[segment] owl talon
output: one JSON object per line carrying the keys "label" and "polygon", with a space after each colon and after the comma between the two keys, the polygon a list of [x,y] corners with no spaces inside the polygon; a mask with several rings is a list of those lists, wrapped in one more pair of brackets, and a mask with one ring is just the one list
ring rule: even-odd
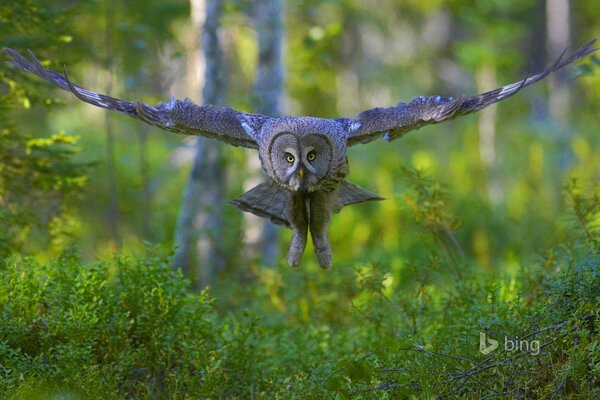
{"label": "owl talon", "polygon": [[297,255],[290,254],[288,257],[288,263],[289,267],[295,268],[299,266],[301,259],[302,258],[295,256]]}
{"label": "owl talon", "polygon": [[306,237],[299,233],[298,234],[294,233],[288,254],[288,265],[291,267],[296,267],[300,264],[306,245]]}
{"label": "owl talon", "polygon": [[331,250],[328,246],[327,248],[319,249],[315,249],[315,251],[319,265],[322,269],[329,270],[332,266],[332,261]]}

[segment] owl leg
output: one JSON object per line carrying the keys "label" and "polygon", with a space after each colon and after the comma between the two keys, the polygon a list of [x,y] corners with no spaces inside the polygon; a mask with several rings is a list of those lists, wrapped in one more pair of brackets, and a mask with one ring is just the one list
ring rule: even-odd
{"label": "owl leg", "polygon": [[288,263],[290,267],[295,267],[299,265],[307,243],[308,223],[308,215],[306,201],[306,197],[301,193],[292,193],[288,201],[288,207],[286,207],[287,218],[293,231],[293,234],[288,254]]}
{"label": "owl leg", "polygon": [[333,192],[315,192],[311,194],[310,201],[310,231],[318,262],[322,269],[329,269],[332,265],[332,260],[331,249],[328,237],[328,229],[331,219],[331,215],[334,209],[339,196],[338,190]]}

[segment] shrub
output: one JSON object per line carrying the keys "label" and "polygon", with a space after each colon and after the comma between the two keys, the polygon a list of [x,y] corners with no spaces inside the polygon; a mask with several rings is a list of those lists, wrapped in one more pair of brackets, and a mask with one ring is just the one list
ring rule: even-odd
{"label": "shrub", "polygon": [[9,259],[1,273],[0,302],[2,306],[0,356],[2,360],[2,388],[17,395],[33,389],[52,392],[56,390],[74,390],[92,398],[141,398],[165,392],[183,392],[193,376],[204,374],[203,370],[215,356],[217,335],[210,299],[207,293],[191,294],[186,280],[174,275],[165,256],[153,256],[145,258],[117,257],[111,262],[84,264],[76,257],[63,257],[55,262],[40,264],[30,258],[14,257]]}
{"label": "shrub", "polygon": [[[243,282],[223,281],[212,289],[220,295],[214,301],[207,291],[191,293],[189,282],[172,271],[169,258],[150,249],[146,256],[118,256],[107,262],[87,263],[69,253],[52,262],[41,263],[26,257],[6,257],[0,275],[0,397],[10,399],[78,399],[315,398],[553,398],[598,398],[600,359],[598,335],[600,328],[600,255],[596,252],[597,232],[593,227],[596,199],[579,192],[569,198],[580,206],[573,221],[583,221],[588,229],[568,246],[559,247],[538,263],[519,266],[500,275],[495,271],[479,270],[437,236],[449,237],[452,216],[446,214],[443,192],[422,179],[412,195],[406,197],[416,221],[413,232],[431,246],[429,254],[421,249],[399,266],[384,262],[358,265],[324,273],[314,265],[292,270],[287,268],[259,270],[257,279]],[[486,354],[480,353],[480,333],[498,342],[498,348]],[[428,217],[433,211],[439,218]]]}

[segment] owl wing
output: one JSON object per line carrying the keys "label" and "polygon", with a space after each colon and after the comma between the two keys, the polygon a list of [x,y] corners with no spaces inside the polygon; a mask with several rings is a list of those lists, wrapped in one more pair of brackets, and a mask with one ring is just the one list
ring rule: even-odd
{"label": "owl wing", "polygon": [[252,148],[258,148],[256,137],[263,123],[271,118],[257,114],[249,114],[211,105],[198,106],[189,99],[179,100],[172,97],[168,103],[164,103],[154,106],[138,101],[126,101],[101,94],[85,89],[71,82],[65,71],[64,75],[43,67],[33,53],[29,50],[30,61],[14,50],[5,47],[5,51],[14,59],[9,64],[34,74],[54,85],[64,90],[69,91],[81,100],[96,106],[125,114],[168,131],[189,135],[197,135],[209,137],[237,146]]}
{"label": "owl wing", "polygon": [[385,108],[375,108],[364,111],[355,119],[342,119],[338,121],[346,126],[349,132],[348,139],[348,146],[369,142],[383,136],[388,141],[398,138],[410,131],[418,129],[426,125],[435,124],[475,112],[512,96],[525,87],[540,81],[551,73],[568,65],[597,50],[591,47],[597,39],[592,39],[585,44],[568,57],[564,58],[565,51],[554,64],[543,72],[529,77],[521,81],[484,93],[471,97],[462,96],[457,98],[436,96],[428,97],[418,97],[407,103],[398,103],[395,107]]}

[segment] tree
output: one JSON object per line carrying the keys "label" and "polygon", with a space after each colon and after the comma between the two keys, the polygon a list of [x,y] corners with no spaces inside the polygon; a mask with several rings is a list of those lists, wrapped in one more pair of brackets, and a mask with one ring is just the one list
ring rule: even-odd
{"label": "tree", "polygon": [[[546,0],[546,18],[547,36],[546,47],[548,60],[554,60],[558,58],[571,41],[570,6],[568,0]],[[549,110],[552,117],[562,121],[570,114],[570,93],[566,71],[559,71],[557,74],[549,78],[550,91],[549,96]]]}
{"label": "tree", "polygon": [[[259,0],[252,3],[252,12],[255,24],[255,28],[258,34],[259,52],[254,89],[255,112],[275,117],[281,115],[283,92],[284,69],[283,62],[283,16],[285,5],[285,0]],[[276,226],[267,220],[250,214],[245,214],[247,253],[251,259],[258,252],[265,266],[274,266],[278,258],[278,238]],[[248,168],[255,173],[245,184],[246,188],[250,189],[258,184],[260,179],[260,164],[258,158],[254,156],[248,158]]]}
{"label": "tree", "polygon": [[[186,185],[182,205],[177,224],[175,236],[175,243],[178,247],[173,261],[175,270],[181,268],[185,276],[189,276],[198,288],[213,281],[216,275],[223,267],[225,263],[223,255],[223,231],[222,208],[225,198],[225,170],[221,163],[222,146],[215,141],[204,138],[196,138],[196,153],[191,172]],[[201,0],[191,0],[193,22],[197,32],[202,27],[202,39],[195,51],[203,50],[205,65],[205,77],[202,95],[203,102],[218,105],[224,105],[223,95],[225,83],[224,68],[218,33],[218,27],[223,5],[220,0],[206,0],[204,14]]]}
{"label": "tree", "polygon": [[[112,119],[112,113],[105,113],[105,120],[104,125],[106,137],[106,162],[108,177],[108,189],[110,201],[109,205],[107,218],[109,223],[111,237],[112,247],[118,249],[121,247],[121,240],[119,232],[119,219],[116,176],[115,165],[115,136]],[[114,25],[116,16],[115,10],[111,0],[106,0],[104,4],[105,8],[105,44],[106,52],[105,67],[108,72],[105,91],[107,95],[111,96],[113,87],[113,59],[114,55],[113,48]]]}
{"label": "tree", "polygon": [[[13,68],[1,68],[0,73],[0,87],[9,89],[0,98],[0,183],[0,256],[19,252],[34,253],[47,249],[49,243],[58,251],[64,249],[71,239],[73,229],[77,224],[70,207],[82,192],[87,180],[86,175],[89,164],[75,161],[77,137],[69,136],[62,131],[48,136],[45,129],[41,132],[27,133],[22,112],[31,113],[30,107],[44,105],[56,108],[56,101],[27,83],[27,77]],[[0,48],[17,46],[44,53],[59,54],[70,40],[68,25],[70,13],[74,10],[65,7],[39,8],[27,6],[28,1],[16,0],[13,8],[0,7]],[[22,21],[36,21],[23,25]]]}
{"label": "tree", "polygon": [[[571,111],[571,93],[568,80],[568,73],[565,71],[560,71],[554,76],[549,77],[549,83],[548,114],[550,118],[550,123],[558,124],[561,133],[559,140],[564,144],[560,148],[557,163],[558,170],[565,171],[572,160],[572,153],[569,146],[573,135],[571,129],[566,123]],[[546,55],[547,60],[552,60],[558,58],[571,41],[570,5],[568,0],[546,0]]]}

